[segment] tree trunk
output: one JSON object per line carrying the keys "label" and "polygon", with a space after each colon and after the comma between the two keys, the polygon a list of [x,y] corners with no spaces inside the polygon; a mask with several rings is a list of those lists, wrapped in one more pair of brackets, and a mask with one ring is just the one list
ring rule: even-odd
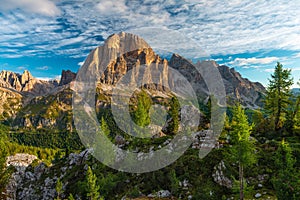
{"label": "tree trunk", "polygon": [[244,188],[243,173],[243,165],[242,167],[241,163],[239,163],[239,175],[240,189],[240,200],[244,200],[244,194],[243,190],[244,192]]}
{"label": "tree trunk", "polygon": [[276,114],[275,121],[275,129],[277,132],[280,128],[280,122],[281,108],[281,100],[279,97],[278,102],[278,106],[277,104],[278,108],[277,115]]}

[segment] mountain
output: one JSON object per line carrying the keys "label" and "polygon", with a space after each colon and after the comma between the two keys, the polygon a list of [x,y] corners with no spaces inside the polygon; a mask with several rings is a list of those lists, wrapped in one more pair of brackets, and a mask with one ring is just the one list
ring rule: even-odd
{"label": "mountain", "polygon": [[51,90],[57,86],[57,82],[55,81],[45,81],[34,78],[28,70],[25,70],[23,74],[20,74],[12,72],[6,71],[2,71],[0,74],[0,86],[6,88],[11,88],[19,92],[35,95],[47,95]]}
{"label": "mountain", "polygon": [[69,70],[63,70],[62,73],[61,78],[59,83],[59,87],[60,86],[66,85],[75,80],[76,76],[76,73],[73,72]]}
{"label": "mountain", "polygon": [[[162,94],[170,95],[170,88],[180,87],[183,83],[171,75],[170,68],[177,71],[181,74],[189,81],[200,100],[206,99],[210,94],[203,78],[199,72],[195,69],[195,64],[181,56],[177,54],[173,54],[170,60],[163,58],[156,54],[150,46],[141,38],[133,34],[121,32],[121,33],[111,35],[102,46],[95,49],[91,52],[80,70],[82,77],[78,77],[79,80],[95,74],[99,82],[97,90],[97,95],[96,103],[97,107],[109,106],[112,90],[121,78],[125,76],[128,80],[130,85],[135,85],[138,81],[142,81],[143,87],[147,88],[152,97],[156,96],[158,91]],[[76,77],[76,73],[63,69],[60,81],[43,81],[33,77],[27,69],[23,74],[5,71],[0,72],[0,90],[7,98],[0,103],[0,114],[13,119],[13,126],[20,128],[24,127],[29,128],[51,128],[72,130],[72,83]],[[254,108],[262,106],[261,100],[265,93],[265,89],[260,83],[256,83],[244,78],[232,68],[223,65],[219,65],[214,61],[203,61],[198,64],[202,67],[209,65],[211,67],[217,68],[224,82],[227,98],[227,103],[231,105],[237,100],[247,107]],[[108,63],[105,70],[103,63]],[[154,80],[157,84],[152,84]],[[120,54],[117,52],[124,52]]]}
{"label": "mountain", "polygon": [[[81,70],[85,77],[90,73],[92,75],[98,73],[98,77],[101,81],[101,83],[108,85],[115,85],[125,74],[129,74],[129,85],[135,84],[138,78],[142,78],[142,82],[149,89],[167,90],[161,86],[162,84],[171,88],[173,88],[180,83],[173,79],[174,77],[170,76],[169,69],[170,67],[180,72],[192,85],[198,96],[199,97],[204,98],[208,96],[209,92],[204,80],[199,72],[198,73],[194,66],[195,64],[177,54],[174,54],[169,61],[160,57],[153,50],[144,40],[132,34],[120,32],[122,33],[111,35],[102,47],[99,47],[92,51],[86,60]],[[228,103],[231,104],[235,101],[239,101],[245,106],[254,108],[262,105],[261,99],[266,91],[262,84],[252,82],[244,78],[232,68],[232,69],[224,65],[220,66],[214,61],[204,61],[199,63],[201,68],[207,65],[218,68],[224,83],[227,96],[228,96]],[[103,70],[101,64],[104,63],[109,63],[103,74],[99,74],[99,71]],[[151,84],[154,80],[161,84]],[[141,69],[141,65],[146,65],[146,67]],[[121,52],[120,56],[115,52]]]}

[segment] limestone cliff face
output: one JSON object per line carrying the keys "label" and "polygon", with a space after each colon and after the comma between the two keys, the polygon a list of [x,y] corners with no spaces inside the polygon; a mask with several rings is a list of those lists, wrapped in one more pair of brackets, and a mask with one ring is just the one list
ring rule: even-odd
{"label": "limestone cliff face", "polygon": [[226,93],[229,98],[232,98],[228,101],[236,100],[236,99],[242,102],[245,106],[250,107],[254,107],[254,108],[258,106],[261,107],[262,105],[262,99],[266,91],[266,90],[263,85],[257,82],[252,82],[247,79],[242,77],[239,73],[232,68],[222,65],[223,66],[218,66],[218,68],[223,79],[224,84],[226,89]]}
{"label": "limestone cliff face", "polygon": [[19,92],[36,95],[45,95],[49,93],[57,84],[55,82],[51,81],[45,81],[34,78],[29,71],[25,70],[23,74],[13,73],[15,72],[4,71],[0,72],[0,86],[14,89]]}
{"label": "limestone cliff face", "polygon": [[[169,82],[168,71],[168,61],[159,57],[143,39],[135,35],[123,32],[111,35],[107,40],[103,46],[97,48],[91,52],[80,71],[81,77],[78,79],[85,79],[85,76],[90,76],[98,75],[97,78],[103,85],[114,85],[126,74],[130,76],[126,83],[133,85],[138,84],[137,87],[143,86],[149,89],[157,89],[162,90],[168,87],[163,87],[162,85],[168,86]],[[154,82],[158,84],[153,84]]]}

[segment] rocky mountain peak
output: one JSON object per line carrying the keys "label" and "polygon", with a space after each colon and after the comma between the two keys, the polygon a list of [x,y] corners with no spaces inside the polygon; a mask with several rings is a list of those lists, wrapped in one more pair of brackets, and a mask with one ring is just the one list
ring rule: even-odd
{"label": "rocky mountain peak", "polygon": [[34,77],[32,75],[28,70],[26,70],[21,74],[8,71],[4,71],[0,72],[0,87],[12,89],[18,92],[31,94],[34,95],[43,95],[47,94],[56,86],[55,82],[49,81],[45,81],[37,79]]}
{"label": "rocky mountain peak", "polygon": [[117,34],[113,34],[108,37],[105,43],[105,46],[109,49],[115,49],[121,52],[126,52],[130,51],[136,48],[138,45],[139,49],[146,48],[150,48],[150,46],[140,37],[136,35],[129,33],[121,32]]}
{"label": "rocky mountain peak", "polygon": [[75,81],[76,75],[77,74],[69,70],[63,70],[62,73],[61,78],[59,84],[59,86],[66,85],[73,81],[74,79]]}
{"label": "rocky mountain peak", "polygon": [[[130,84],[135,84],[138,77],[142,75],[144,85],[151,85],[149,89],[160,89],[158,88],[154,88],[153,80],[159,79],[159,83],[164,83],[165,86],[175,86],[179,84],[169,75],[169,67],[179,71],[191,84],[197,94],[202,98],[206,98],[209,94],[205,81],[198,70],[195,68],[195,64],[190,60],[183,57],[178,54],[174,53],[169,61],[165,59],[160,58],[144,40],[138,36],[130,33],[121,32],[121,33],[110,35],[103,45],[91,52],[82,68],[82,75],[86,76],[87,73],[94,74],[99,72],[100,77],[98,77],[102,83],[110,85],[115,85],[125,74],[130,73]],[[265,89],[261,84],[252,82],[244,78],[236,71],[226,66],[219,66],[214,60],[207,60],[196,63],[201,67],[205,67],[209,66],[217,68],[219,71],[224,83],[226,92],[230,100],[230,104],[237,100],[246,106],[253,107],[261,106],[261,97],[264,95]],[[146,69],[141,73],[141,65],[147,65]],[[102,71],[103,67],[105,67],[104,74]],[[102,66],[105,62],[108,66]]]}
{"label": "rocky mountain peak", "polygon": [[22,85],[24,85],[30,81],[34,79],[34,78],[28,70],[25,70],[21,76],[20,81]]}

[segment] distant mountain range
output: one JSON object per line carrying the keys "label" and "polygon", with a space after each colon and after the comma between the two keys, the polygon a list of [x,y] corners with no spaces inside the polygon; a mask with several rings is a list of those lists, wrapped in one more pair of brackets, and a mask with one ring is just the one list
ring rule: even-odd
{"label": "distant mountain range", "polygon": [[[50,128],[53,127],[57,128],[72,129],[72,111],[71,107],[72,97],[72,83],[76,77],[76,73],[67,70],[62,72],[61,80],[46,81],[40,80],[32,76],[28,70],[22,74],[6,71],[0,72],[0,92],[1,96],[0,105],[0,119],[5,120],[10,120],[14,127]],[[162,83],[175,83],[168,75],[169,67],[175,69],[185,76],[193,86],[199,98],[204,99],[210,94],[201,75],[194,70],[193,63],[177,54],[173,54],[170,60],[163,59],[153,51],[153,49],[141,38],[135,35],[123,32],[111,35],[107,40],[104,45],[107,55],[122,47],[122,45],[129,46],[133,43],[141,44],[144,48],[138,49],[119,56],[116,60],[111,61],[104,73],[99,79],[98,91],[102,92],[105,98],[98,99],[97,106],[106,105],[110,103],[109,98],[111,92],[111,88],[130,70],[134,71],[131,75],[130,81],[134,82],[138,74],[140,65],[152,66],[147,70],[155,70],[151,67],[161,68],[159,76]],[[245,106],[253,108],[260,107],[266,90],[263,85],[257,82],[253,82],[243,77],[234,69],[223,65],[219,65],[214,61],[204,61],[209,63],[214,67],[218,68],[223,80],[225,86],[227,97],[227,103],[231,104],[235,101],[239,101]],[[104,59],[106,55],[98,55],[96,49],[90,53],[83,66],[91,66],[91,64],[99,64]],[[148,84],[147,89],[156,89],[167,93],[166,89],[158,85]],[[149,84],[153,77],[143,73]]]}

